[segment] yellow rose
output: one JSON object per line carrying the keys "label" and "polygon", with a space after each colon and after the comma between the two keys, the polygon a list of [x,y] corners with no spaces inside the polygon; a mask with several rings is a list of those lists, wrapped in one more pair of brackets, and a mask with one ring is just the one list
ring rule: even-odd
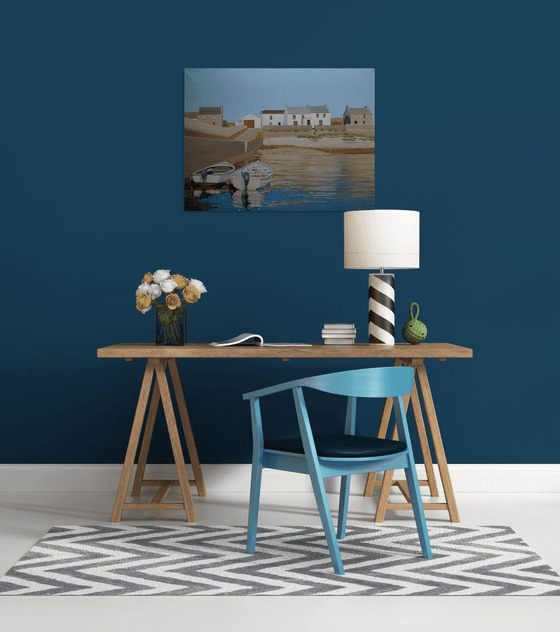
{"label": "yellow rose", "polygon": [[139,292],[136,298],[136,307],[138,311],[143,311],[141,310],[147,309],[151,306],[152,298],[145,292]]}
{"label": "yellow rose", "polygon": [[171,279],[177,283],[177,288],[175,289],[180,290],[186,287],[188,283],[187,279],[181,275],[177,274],[173,274],[175,275],[171,275],[170,279]]}
{"label": "yellow rose", "polygon": [[175,310],[176,308],[180,307],[181,303],[181,301],[178,295],[174,293],[169,293],[166,299],[166,303],[167,307],[171,310]]}
{"label": "yellow rose", "polygon": [[142,283],[146,283],[149,284],[153,282],[153,277],[152,273],[147,273],[143,276],[142,281]]}
{"label": "yellow rose", "polygon": [[189,285],[183,291],[183,297],[186,303],[195,303],[199,300],[201,295],[198,289],[193,286]]}

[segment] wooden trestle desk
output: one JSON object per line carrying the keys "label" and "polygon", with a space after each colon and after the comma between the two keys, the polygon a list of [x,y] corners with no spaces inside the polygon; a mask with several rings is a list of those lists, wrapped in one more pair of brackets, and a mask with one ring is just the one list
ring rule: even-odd
{"label": "wooden trestle desk", "polygon": [[[97,358],[146,359],[146,365],[112,516],[112,522],[120,522],[123,510],[164,509],[180,509],[185,511],[188,523],[196,521],[190,486],[197,486],[198,496],[207,496],[177,365],[176,359],[203,358],[277,358],[282,360],[312,358],[394,359],[394,366],[412,366],[415,370],[414,389],[410,396],[405,398],[405,408],[411,402],[420,442],[427,479],[418,481],[421,486],[428,486],[432,497],[439,497],[428,436],[429,432],[443,487],[445,502],[424,503],[425,510],[447,510],[452,522],[460,522],[424,360],[430,358],[442,361],[452,358],[472,358],[472,349],[446,343],[400,344],[393,346],[358,344],[343,346],[316,344],[306,347],[273,347],[239,346],[217,348],[204,344],[189,344],[179,347],[156,346],[148,343],[122,343],[98,349]],[[178,480],[143,480],[156,414],[161,400],[163,407],[178,475]],[[393,480],[393,471],[385,471],[382,481],[376,479],[376,473],[369,473],[363,496],[371,496],[375,486],[381,486],[375,518],[375,522],[383,522],[386,510],[412,510],[406,480]],[[132,490],[132,497],[138,497],[142,486],[158,486],[158,490],[150,503],[125,502],[147,409],[148,413]],[[170,387],[167,378],[167,368],[169,370],[194,476],[192,481],[188,477],[174,412]],[[392,407],[392,399],[386,399],[377,436],[384,438],[387,433]],[[180,486],[183,503],[164,503],[165,499],[174,485]],[[391,485],[397,486],[406,502],[388,503]],[[419,393],[422,397],[428,427],[425,427]],[[154,372],[157,377],[152,390]]]}

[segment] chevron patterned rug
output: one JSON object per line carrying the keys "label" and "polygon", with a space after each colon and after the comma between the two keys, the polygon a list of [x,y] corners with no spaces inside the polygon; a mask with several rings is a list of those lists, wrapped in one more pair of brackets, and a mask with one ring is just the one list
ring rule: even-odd
{"label": "chevron patterned rug", "polygon": [[255,556],[245,554],[246,527],[186,526],[118,526],[54,526],[0,581],[0,595],[43,596],[87,596],[216,595],[239,596],[247,595],[422,596],[443,596],[560,595],[560,576],[507,526],[438,526],[429,528],[434,560],[421,558],[416,528],[399,526],[348,527],[346,538],[340,544],[346,575],[334,575],[322,527],[281,526],[259,527]]}

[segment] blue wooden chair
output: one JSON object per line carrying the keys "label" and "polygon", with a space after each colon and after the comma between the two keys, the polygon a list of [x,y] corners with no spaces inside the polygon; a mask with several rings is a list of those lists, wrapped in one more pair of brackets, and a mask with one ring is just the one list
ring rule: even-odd
{"label": "blue wooden chair", "polygon": [[[250,400],[253,437],[253,456],[247,543],[247,553],[254,554],[255,548],[262,470],[268,468],[308,474],[311,478],[313,489],[335,572],[338,576],[344,574],[337,538],[342,540],[345,535],[351,474],[404,468],[412,503],[423,557],[431,559],[432,555],[413,456],[402,396],[412,392],[414,369],[410,367],[386,367],[349,371],[306,378],[247,393],[242,398]],[[259,398],[286,390],[293,391],[300,434],[299,438],[265,441],[263,433]],[[303,393],[303,387],[348,397],[344,434],[313,436]],[[360,436],[355,435],[357,397],[374,398],[393,398],[399,441]],[[323,478],[342,476],[337,529],[336,535],[329,508]]]}

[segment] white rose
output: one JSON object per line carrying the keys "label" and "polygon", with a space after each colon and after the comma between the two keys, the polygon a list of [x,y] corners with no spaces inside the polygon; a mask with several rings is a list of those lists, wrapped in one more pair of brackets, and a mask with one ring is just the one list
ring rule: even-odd
{"label": "white rose", "polygon": [[148,312],[152,309],[152,308],[151,304],[148,308],[144,309],[141,310],[141,313],[144,314]]}
{"label": "white rose", "polygon": [[153,275],[153,281],[156,283],[160,284],[162,283],[170,277],[170,270],[158,269]]}
{"label": "white rose", "polygon": [[150,284],[144,283],[140,285],[139,285],[136,291],[136,295],[137,297],[140,292],[144,292],[149,293]]}
{"label": "white rose", "polygon": [[149,285],[147,290],[145,290],[153,300],[157,299],[161,294],[162,292],[162,288],[156,283],[154,283]]}
{"label": "white rose", "polygon": [[177,282],[171,279],[168,279],[161,283],[161,288],[165,293],[169,293],[173,291],[177,286]]}
{"label": "white rose", "polygon": [[196,288],[200,293],[201,294],[207,292],[207,290],[202,282],[196,279],[189,279],[189,285],[190,285]]}

